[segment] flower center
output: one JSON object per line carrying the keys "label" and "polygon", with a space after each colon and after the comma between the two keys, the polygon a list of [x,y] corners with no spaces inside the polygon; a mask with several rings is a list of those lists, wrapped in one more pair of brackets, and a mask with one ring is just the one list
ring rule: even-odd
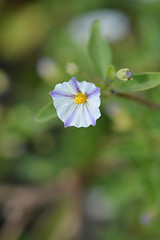
{"label": "flower center", "polygon": [[74,97],[76,98],[74,98],[77,104],[81,104],[86,102],[87,100],[87,96],[81,92],[80,92]]}

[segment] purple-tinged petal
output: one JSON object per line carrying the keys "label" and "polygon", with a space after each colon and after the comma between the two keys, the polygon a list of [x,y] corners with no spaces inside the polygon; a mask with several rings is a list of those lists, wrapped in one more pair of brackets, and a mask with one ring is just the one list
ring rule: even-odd
{"label": "purple-tinged petal", "polygon": [[53,90],[53,91],[49,93],[52,97],[74,97],[74,95],[72,94],[66,94],[60,91],[57,91]]}
{"label": "purple-tinged petal", "polygon": [[95,126],[96,125],[96,121],[91,113],[91,112],[88,107],[87,105],[86,108],[91,121],[91,125]]}
{"label": "purple-tinged petal", "polygon": [[74,76],[71,80],[74,87],[77,92],[81,92],[78,82]]}
{"label": "purple-tinged petal", "polygon": [[96,87],[90,92],[86,93],[87,95],[87,97],[93,97],[100,94],[100,88]]}
{"label": "purple-tinged petal", "polygon": [[[80,82],[77,81],[75,77],[73,77],[70,81],[62,83],[57,84],[54,90],[49,94],[52,96],[54,105],[56,109],[58,117],[64,122],[64,124],[65,128],[70,126],[81,127],[87,127],[90,125],[96,126],[96,120],[101,116],[99,108],[100,104],[100,88],[98,88],[92,83],[87,83],[86,81]],[[79,92],[83,92],[82,93],[87,95],[87,102],[85,103],[80,104],[76,104],[75,97]]]}
{"label": "purple-tinged petal", "polygon": [[74,117],[74,116],[77,106],[76,106],[69,116],[67,118],[64,123],[65,128],[69,127]]}

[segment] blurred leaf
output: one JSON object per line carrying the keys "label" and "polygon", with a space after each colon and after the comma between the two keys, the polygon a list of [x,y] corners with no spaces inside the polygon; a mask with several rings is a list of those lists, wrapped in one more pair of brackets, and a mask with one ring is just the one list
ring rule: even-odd
{"label": "blurred leaf", "polygon": [[54,163],[53,162],[51,158],[41,158],[38,156],[30,154],[24,158],[16,167],[15,171],[16,173],[21,179],[33,182],[39,182],[46,181],[53,178],[55,173]]}
{"label": "blurred leaf", "polygon": [[89,43],[88,44],[88,50],[92,66],[96,72],[101,78],[105,79],[106,77],[106,70],[111,61],[111,51],[107,43],[103,38],[101,34],[100,25],[98,21],[95,21],[92,26]]}
{"label": "blurred leaf", "polygon": [[35,121],[38,122],[45,122],[53,119],[57,117],[56,109],[53,107],[53,102],[50,102],[42,108],[38,113],[35,118]]}
{"label": "blurred leaf", "polygon": [[31,4],[19,9],[18,7],[15,11],[8,12],[4,18],[1,22],[0,35],[0,43],[1,47],[0,51],[2,56],[7,59],[20,58],[29,53],[33,51],[33,49],[37,48],[46,35],[50,27],[50,17],[48,13],[44,10],[37,4]]}
{"label": "blurred leaf", "polygon": [[30,139],[36,136],[45,131],[52,125],[53,127],[53,122],[41,125],[34,122],[35,114],[37,108],[34,106],[33,102],[31,103],[24,103],[21,99],[21,103],[15,104],[17,105],[12,106],[12,108],[8,109],[8,117],[4,119],[6,120],[0,125],[1,127],[1,134],[0,136],[4,141],[6,133],[7,134],[14,133],[24,137],[24,139]]}
{"label": "blurred leaf", "polygon": [[160,85],[160,73],[154,73],[150,72],[152,73],[147,73],[137,74],[133,76],[133,80],[132,80],[125,82],[121,81],[117,79],[114,80],[113,85],[115,89],[119,92],[127,93],[130,92],[135,92],[144,91],[155,87],[159,85]]}

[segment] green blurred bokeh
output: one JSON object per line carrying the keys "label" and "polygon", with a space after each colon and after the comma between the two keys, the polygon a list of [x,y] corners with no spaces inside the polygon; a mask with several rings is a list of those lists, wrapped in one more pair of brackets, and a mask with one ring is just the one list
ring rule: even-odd
{"label": "green blurred bokeh", "polygon": [[[27,240],[55,239],[112,240],[130,239],[139,240],[159,239],[160,233],[159,223],[160,219],[160,193],[159,189],[160,181],[160,112],[156,111],[126,100],[114,97],[102,99],[101,110],[102,116],[97,122],[96,127],[90,127],[86,129],[77,129],[73,127],[65,129],[62,122],[57,118],[45,123],[38,123],[34,121],[36,113],[51,100],[48,93],[52,90],[57,83],[70,80],[70,76],[65,73],[66,62],[75,62],[83,73],[77,76],[78,80],[85,80],[97,83],[98,79],[94,75],[88,59],[85,40],[86,32],[84,22],[78,23],[76,31],[72,27],[80,16],[98,12],[99,16],[105,10],[114,15],[106,27],[114,36],[120,23],[126,32],[123,36],[109,40],[113,53],[113,62],[117,70],[123,67],[129,67],[135,72],[160,71],[160,1],[93,0],[74,0],[34,0],[2,0],[0,4],[0,178],[2,183],[32,186],[40,186],[49,182],[56,182],[60,175],[68,180],[67,172],[71,172],[75,176],[83,179],[83,195],[81,203],[81,232],[72,236],[67,228],[72,228],[75,220],[73,198],[60,200],[53,209],[36,219],[32,219],[30,227],[25,228],[18,239]],[[160,86],[141,94],[158,103],[159,101]],[[123,21],[118,23],[118,12],[124,16],[128,26]],[[75,37],[81,29],[82,42],[77,42]],[[113,32],[112,20],[115,28]]]}

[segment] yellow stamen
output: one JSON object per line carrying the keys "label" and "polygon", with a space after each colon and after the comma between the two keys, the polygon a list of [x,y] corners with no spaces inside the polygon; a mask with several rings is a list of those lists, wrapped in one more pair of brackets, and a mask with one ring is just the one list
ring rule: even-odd
{"label": "yellow stamen", "polygon": [[76,98],[74,98],[77,104],[81,104],[86,102],[87,100],[87,96],[81,92],[80,92],[74,97]]}

